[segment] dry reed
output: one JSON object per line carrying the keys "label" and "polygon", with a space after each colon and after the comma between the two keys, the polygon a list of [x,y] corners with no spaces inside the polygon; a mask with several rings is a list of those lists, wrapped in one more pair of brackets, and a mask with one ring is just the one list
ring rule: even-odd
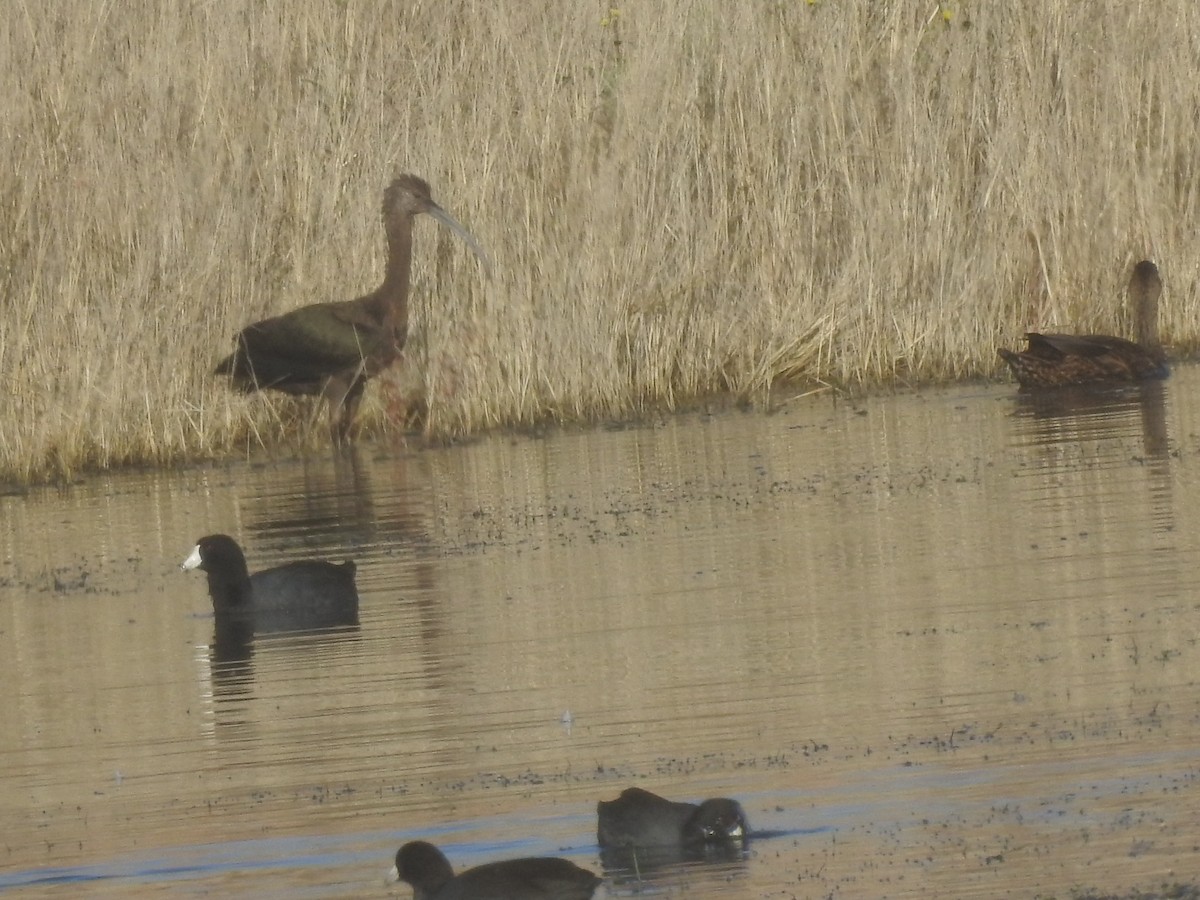
{"label": "dry reed", "polygon": [[283,398],[236,396],[210,372],[241,324],[312,301],[355,297],[378,284],[384,247],[377,212],[381,189],[396,171],[415,171],[492,252],[498,275],[488,283],[461,244],[424,221],[417,228],[411,370],[368,388],[367,427],[394,428],[397,382],[421,386],[427,430],[440,435],[542,419],[612,416],[717,390],[759,397],[780,377],[846,384],[953,378],[996,371],[995,346],[1014,344],[1028,325],[1120,329],[1122,284],[1135,258],[1154,257],[1164,273],[1163,335],[1178,346],[1195,344],[1200,83],[1194,76],[1200,9],[1185,0],[1059,4],[764,2],[744,7],[686,1],[646,6],[362,0],[308,5],[14,3],[0,23],[0,70],[5,99],[0,180],[0,373],[8,399],[0,413],[0,478],[23,481],[127,462],[161,463],[285,440],[322,440],[307,407]]}

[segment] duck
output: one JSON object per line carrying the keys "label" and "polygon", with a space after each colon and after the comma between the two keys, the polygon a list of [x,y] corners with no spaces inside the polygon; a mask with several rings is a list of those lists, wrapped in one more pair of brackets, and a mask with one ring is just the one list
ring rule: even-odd
{"label": "duck", "polygon": [[1162,282],[1156,265],[1148,259],[1135,264],[1128,287],[1129,298],[1136,317],[1136,342],[1110,335],[1026,334],[1027,349],[1018,353],[1001,347],[997,352],[1011,368],[1023,391],[1072,385],[1130,383],[1167,378],[1169,370],[1158,332],[1158,304],[1162,289]]}
{"label": "duck", "polygon": [[440,849],[425,840],[405,843],[397,852],[394,865],[387,879],[389,883],[402,881],[413,887],[413,900],[589,900],[601,879],[592,872],[564,859],[550,857],[510,859],[483,864],[455,875],[451,865]]}
{"label": "duck", "polygon": [[644,789],[634,787],[625,789],[615,800],[599,802],[597,808],[598,827],[597,838],[601,848],[654,848],[679,849],[683,856],[704,855],[704,847],[739,845],[747,839],[749,828],[744,811],[737,801],[726,798],[712,798],[699,803],[673,802]]}
{"label": "duck", "polygon": [[218,624],[231,622],[246,623],[257,633],[311,630],[338,626],[357,625],[359,600],[356,583],[356,565],[351,559],[340,564],[319,560],[299,560],[250,574],[244,553],[236,540],[225,534],[212,534],[200,538],[180,567],[184,571],[199,569],[206,573],[209,593]]}

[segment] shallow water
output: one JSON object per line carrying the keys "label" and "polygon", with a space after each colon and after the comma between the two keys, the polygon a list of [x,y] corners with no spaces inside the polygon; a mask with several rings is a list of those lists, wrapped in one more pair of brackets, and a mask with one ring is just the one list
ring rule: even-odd
{"label": "shallow water", "polygon": [[[609,872],[600,896],[773,897],[1027,896],[1079,888],[1126,892],[1196,879],[1200,820],[1197,606],[1190,579],[1200,545],[1197,368],[1183,368],[1164,385],[1035,404],[1005,385],[959,387],[843,401],[817,396],[782,402],[777,411],[679,415],[635,426],[494,436],[463,446],[433,449],[365,444],[352,453],[110,477],[0,498],[0,674],[9,700],[0,742],[0,887],[28,896],[409,897],[381,881],[397,846],[416,837],[435,841],[458,868],[512,855],[561,854],[600,872],[594,805],[634,783],[677,799],[736,796],[759,832],[746,858],[642,873]],[[326,633],[217,641],[203,577],[177,568],[198,537],[219,530],[239,538],[254,569],[301,555],[358,561],[360,625]]]}

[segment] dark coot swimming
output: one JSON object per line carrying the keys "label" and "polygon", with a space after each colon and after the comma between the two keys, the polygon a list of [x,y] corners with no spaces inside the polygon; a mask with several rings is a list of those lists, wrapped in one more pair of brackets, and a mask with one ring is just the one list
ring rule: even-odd
{"label": "dark coot swimming", "polygon": [[403,881],[412,886],[414,900],[588,900],[602,879],[564,858],[522,858],[488,863],[464,871],[456,876],[448,860],[438,848],[424,840],[405,843],[398,851],[388,881]]}
{"label": "dark coot swimming", "polygon": [[598,823],[597,836],[600,846],[605,849],[605,864],[622,865],[628,850],[647,851],[636,855],[639,862],[670,862],[683,859],[729,858],[738,856],[748,836],[749,828],[744,812],[736,801],[725,798],[708,799],[698,804],[671,801],[640,788],[628,788],[616,800],[599,802],[597,808]]}
{"label": "dark coot swimming", "polygon": [[189,556],[179,566],[184,570],[199,568],[207,574],[209,592],[217,621],[247,621],[256,633],[306,630],[357,625],[359,600],[355,580],[356,565],[352,560],[339,564],[313,560],[294,561],[250,575],[242,550],[233,538],[219,533],[201,538]]}

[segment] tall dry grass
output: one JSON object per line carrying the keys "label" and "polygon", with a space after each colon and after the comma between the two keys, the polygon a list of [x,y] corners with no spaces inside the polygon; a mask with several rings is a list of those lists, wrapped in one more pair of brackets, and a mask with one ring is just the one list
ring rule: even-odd
{"label": "tall dry grass", "polygon": [[1196,313],[1200,8],[1188,0],[1107,0],[1086,4],[957,2],[948,24],[936,4],[768,1],[739,5],[673,0],[650,5],[531,4],[521,0],[348,0],[308,4],[14,3],[1,18],[0,265],[4,305],[0,323],[0,477],[23,480],[125,462],[158,463],[274,442],[324,438],[303,402],[233,395],[210,371],[241,324],[312,301],[354,297],[378,283],[384,250],[377,210],[382,187],[396,171],[415,171],[492,252],[498,274],[488,283],[462,245],[427,221],[418,225],[409,369],[368,389],[367,427],[388,430],[399,381],[417,385],[427,398],[426,428],[442,434],[551,417],[609,416],[718,389],[757,395],[781,377],[851,384],[996,372],[994,349],[1032,326],[1122,329],[1122,282],[1136,257],[1155,257],[1167,283],[1163,314],[1166,339],[1189,346],[1197,340]]}

